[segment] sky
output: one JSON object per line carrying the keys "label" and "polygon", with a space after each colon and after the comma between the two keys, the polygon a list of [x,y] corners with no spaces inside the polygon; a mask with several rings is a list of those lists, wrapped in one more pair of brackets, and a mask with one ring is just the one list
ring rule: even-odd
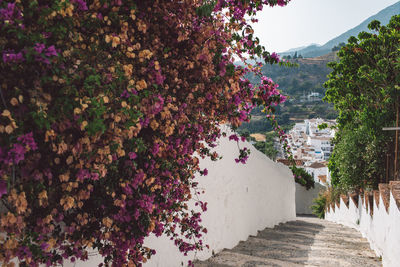
{"label": "sky", "polygon": [[268,51],[273,52],[283,52],[290,49],[308,45],[314,43],[322,45],[341,34],[358,25],[370,16],[374,15],[383,9],[399,1],[397,0],[291,0],[287,6],[283,7],[265,7],[264,10],[257,15],[259,22],[253,26],[256,35],[260,38],[261,44],[265,46]]}

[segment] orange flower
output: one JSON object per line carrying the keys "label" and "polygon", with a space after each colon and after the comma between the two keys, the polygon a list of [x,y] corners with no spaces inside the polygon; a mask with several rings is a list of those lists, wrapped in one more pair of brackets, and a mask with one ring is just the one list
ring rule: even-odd
{"label": "orange flower", "polygon": [[145,80],[141,79],[143,80],[138,81],[136,84],[136,88],[139,92],[140,91],[147,88],[147,84]]}
{"label": "orange flower", "polygon": [[103,218],[102,222],[106,227],[110,228],[112,226],[113,220],[107,217]]}
{"label": "orange flower", "polygon": [[152,120],[150,124],[150,126],[153,130],[154,132],[159,126],[159,125],[157,121],[156,120]]}
{"label": "orange flower", "polygon": [[39,201],[39,205],[42,206],[43,206],[43,203],[46,202],[47,202],[48,196],[47,197],[47,193],[44,189],[41,193],[39,193],[38,197]]}

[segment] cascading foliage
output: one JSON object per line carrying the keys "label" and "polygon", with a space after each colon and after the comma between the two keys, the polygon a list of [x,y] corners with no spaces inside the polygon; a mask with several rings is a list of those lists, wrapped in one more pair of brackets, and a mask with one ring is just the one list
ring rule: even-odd
{"label": "cascading foliage", "polygon": [[[234,58],[261,57],[268,63],[279,63],[278,55],[266,52],[255,37],[248,20],[266,5],[285,5],[289,0],[221,0],[215,1],[125,0],[17,0],[13,1],[0,1],[0,97],[0,232],[6,234],[0,236],[0,263],[7,264],[16,256],[20,261],[20,266],[57,265],[65,260],[86,260],[93,248],[104,257],[105,264],[116,266],[139,266],[156,251],[143,245],[144,238],[153,232],[157,236],[167,233],[183,253],[203,248],[202,235],[206,231],[201,225],[200,212],[190,210],[187,205],[197,185],[193,178],[196,172],[206,175],[208,170],[200,170],[198,156],[217,159],[218,155],[209,150],[222,134],[219,125],[228,123],[234,128],[249,119],[249,113],[255,105],[264,105],[269,113],[284,99],[271,80],[263,78],[260,85],[254,86],[243,76],[250,71],[260,74],[258,67],[240,67],[233,64]],[[236,161],[244,162],[248,153],[244,148]],[[206,210],[206,203],[199,202],[202,211]]]}

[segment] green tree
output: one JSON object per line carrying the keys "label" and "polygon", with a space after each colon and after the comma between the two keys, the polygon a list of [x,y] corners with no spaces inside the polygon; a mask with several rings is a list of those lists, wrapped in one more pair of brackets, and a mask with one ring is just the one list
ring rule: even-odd
{"label": "green tree", "polygon": [[339,43],[336,47],[335,45],[332,49],[332,52],[339,51],[341,48],[342,47],[346,45],[344,42]]}
{"label": "green tree", "polygon": [[343,46],[338,53],[339,61],[328,64],[334,70],[328,75],[329,80],[323,85],[328,88],[324,100],[332,103],[339,112],[338,121],[338,132],[335,141],[336,145],[333,154],[330,159],[329,167],[332,173],[332,181],[337,186],[349,189],[356,189],[368,187],[376,187],[379,182],[383,180],[385,154],[393,152],[393,133],[382,131],[382,127],[394,125],[396,112],[399,101],[400,66],[399,62],[400,56],[400,14],[392,17],[387,26],[381,26],[379,21],[372,21],[368,27],[375,33],[362,32],[357,37],[350,37],[347,45]]}

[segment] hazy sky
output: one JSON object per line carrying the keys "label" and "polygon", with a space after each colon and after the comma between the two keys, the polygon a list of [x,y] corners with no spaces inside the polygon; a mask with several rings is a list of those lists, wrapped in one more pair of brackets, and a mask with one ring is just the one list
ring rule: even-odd
{"label": "hazy sky", "polygon": [[322,45],[335,37],[356,26],[369,17],[376,14],[383,9],[399,1],[397,0],[291,0],[287,6],[283,7],[265,8],[262,12],[257,15],[259,22],[253,26],[255,30],[255,35],[259,37],[262,44],[271,52],[282,52],[294,48],[314,43]]}

